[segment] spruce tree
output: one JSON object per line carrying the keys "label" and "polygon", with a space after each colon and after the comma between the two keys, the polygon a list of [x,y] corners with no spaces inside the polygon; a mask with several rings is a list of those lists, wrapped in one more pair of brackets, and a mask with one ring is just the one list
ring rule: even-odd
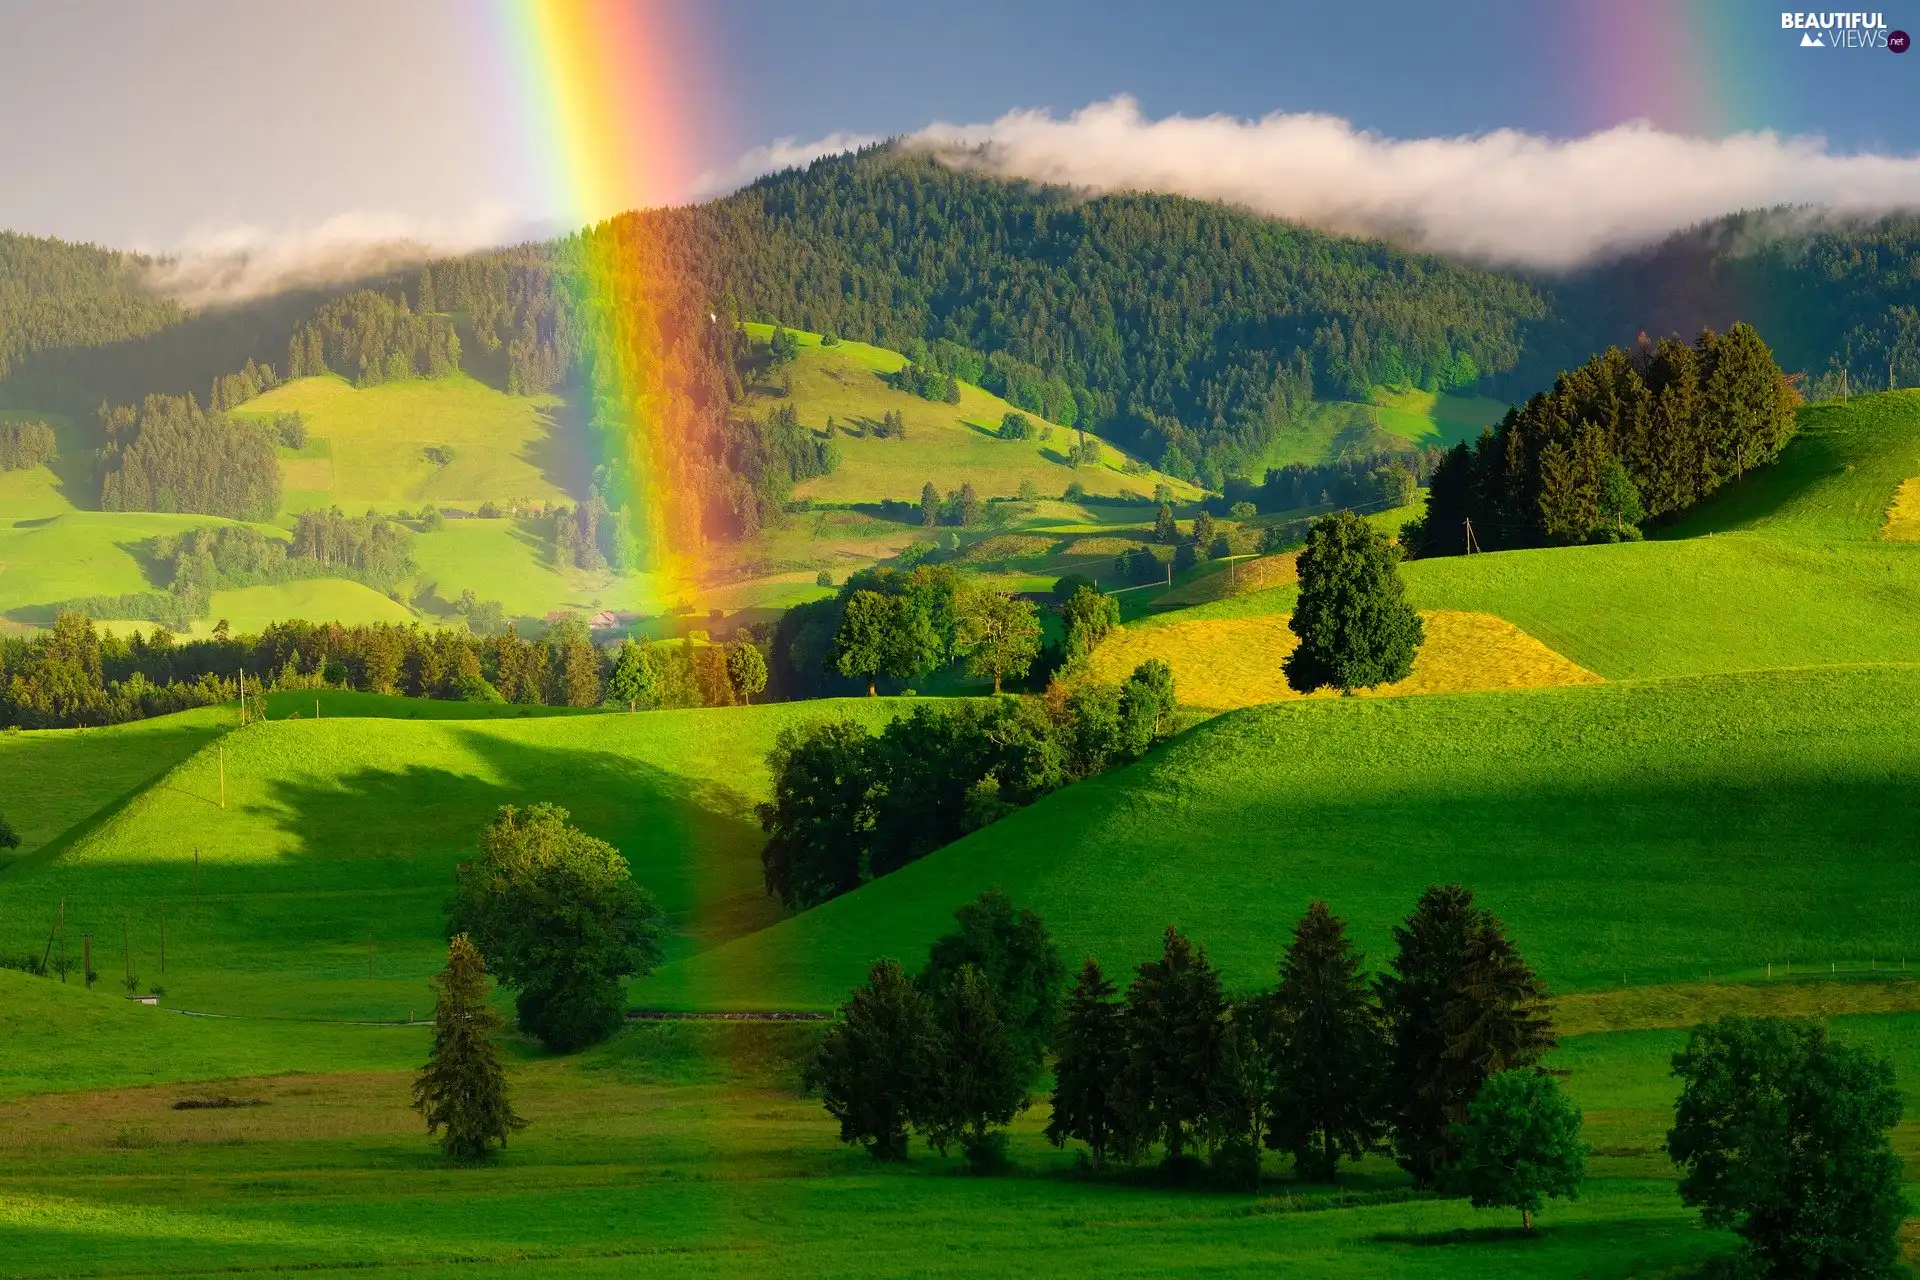
{"label": "spruce tree", "polygon": [[1020,1066],[1022,1085],[1030,1085],[1038,1078],[1057,1027],[1065,972],[1059,953],[1041,917],[1030,908],[1016,909],[1006,892],[996,884],[954,912],[959,929],[936,940],[930,948],[928,964],[919,981],[922,992],[937,1001],[963,968],[975,968],[995,994],[998,1015],[1005,1024]]}
{"label": "spruce tree", "polygon": [[1170,504],[1162,503],[1158,506],[1154,534],[1154,542],[1171,545],[1179,540],[1177,525]]}
{"label": "spruce tree", "polygon": [[957,1142],[974,1172],[989,1172],[1004,1163],[1005,1134],[989,1130],[1007,1124],[1030,1104],[1030,1063],[1015,1031],[1001,1016],[993,985],[977,967],[963,963],[934,997],[935,1018],[927,1084],[917,1120],[930,1145],[943,1155]]}
{"label": "spruce tree", "polygon": [[1346,935],[1344,923],[1317,900],[1298,924],[1279,971],[1279,985],[1274,994],[1272,1034],[1276,1081],[1266,1146],[1291,1153],[1299,1176],[1314,1181],[1334,1181],[1340,1157],[1359,1158],[1379,1140],[1378,1099],[1379,1074],[1385,1046],[1379,1014],[1363,972],[1363,960]]}
{"label": "spruce tree", "polygon": [[1124,1087],[1128,1116],[1126,1127],[1146,1142],[1163,1142],[1169,1165],[1177,1165],[1187,1154],[1196,1132],[1209,1117],[1214,1082],[1220,1066],[1228,1007],[1218,973],[1208,960],[1203,947],[1197,947],[1170,925],[1164,934],[1162,958],[1141,964],[1127,994],[1124,1017],[1129,1053]]}
{"label": "spruce tree", "polygon": [[1210,558],[1216,534],[1215,522],[1211,513],[1204,509],[1195,518],[1193,524],[1193,545],[1196,558],[1203,561]]}
{"label": "spruce tree", "polygon": [[1330,685],[1345,692],[1406,679],[1425,634],[1420,617],[1404,600],[1404,585],[1399,572],[1399,549],[1360,517],[1343,510],[1315,522],[1298,560],[1300,592],[1288,625],[1300,642],[1283,664],[1289,685],[1302,693]]}
{"label": "spruce tree", "polygon": [[905,1160],[908,1154],[908,1128],[925,1110],[935,1049],[934,1030],[929,1003],[895,960],[881,959],[871,966],[866,983],[854,990],[806,1071],[806,1085],[821,1092],[826,1111],[839,1121],[842,1142],[864,1145],[876,1160]]}
{"label": "spruce tree", "polygon": [[424,1116],[430,1133],[441,1133],[441,1147],[449,1156],[464,1160],[483,1159],[526,1123],[511,1110],[501,1053],[494,1037],[505,1022],[488,1004],[489,984],[482,955],[463,933],[450,942],[446,968],[430,981],[436,989],[433,1044],[428,1061],[415,1079],[412,1106]]}
{"label": "spruce tree", "polygon": [[1058,1148],[1071,1138],[1087,1143],[1095,1171],[1101,1170],[1109,1151],[1130,1156],[1133,1144],[1125,1124],[1118,1092],[1127,1060],[1126,1034],[1114,984],[1105,977],[1096,961],[1089,956],[1069,993],[1058,1038],[1051,1111],[1045,1135]]}
{"label": "spruce tree", "polygon": [[1386,1107],[1395,1158],[1420,1186],[1434,1186],[1458,1152],[1453,1127],[1466,1121],[1466,1110],[1486,1079],[1499,1071],[1535,1065],[1554,1044],[1543,990],[1490,912],[1474,907],[1471,893],[1459,885],[1429,886],[1404,924],[1395,930],[1396,952],[1389,972],[1379,979],[1379,997],[1388,1032]]}
{"label": "spruce tree", "polygon": [[923,485],[920,500],[922,527],[931,528],[938,524],[941,510],[941,498],[935,486],[929,481]]}

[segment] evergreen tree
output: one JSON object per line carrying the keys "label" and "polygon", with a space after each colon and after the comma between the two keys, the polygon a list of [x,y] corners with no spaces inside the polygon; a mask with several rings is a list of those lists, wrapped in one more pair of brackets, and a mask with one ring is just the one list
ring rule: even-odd
{"label": "evergreen tree", "polygon": [[975,527],[984,520],[985,508],[971,482],[963,482],[956,504],[957,523],[964,527]]}
{"label": "evergreen tree", "polygon": [[925,1109],[935,1049],[933,1020],[928,1002],[895,960],[883,959],[872,964],[866,982],[855,990],[826,1034],[805,1076],[808,1088],[820,1091],[826,1111],[840,1122],[840,1137],[844,1143],[864,1145],[877,1160],[906,1160],[909,1127]]}
{"label": "evergreen tree", "polygon": [[1170,505],[1163,502],[1158,507],[1153,538],[1156,543],[1171,545],[1179,541],[1178,528]]}
{"label": "evergreen tree", "polygon": [[427,1062],[415,1079],[412,1106],[424,1116],[430,1133],[442,1133],[441,1146],[448,1155],[463,1160],[483,1159],[525,1123],[511,1108],[502,1056],[495,1038],[504,1022],[488,1003],[489,984],[482,955],[464,933],[451,939],[446,968],[431,980],[436,990],[433,1045]]}
{"label": "evergreen tree", "polygon": [[1163,1142],[1169,1163],[1178,1165],[1210,1115],[1213,1090],[1220,1068],[1229,1006],[1218,975],[1203,950],[1168,925],[1161,958],[1141,964],[1127,994],[1124,1016],[1129,1057],[1123,1082],[1128,1115],[1124,1127],[1145,1142]]}
{"label": "evergreen tree", "polygon": [[1419,1186],[1433,1186],[1457,1154],[1453,1128],[1466,1120],[1466,1109],[1489,1075],[1536,1064],[1554,1044],[1543,991],[1490,912],[1474,907],[1471,893],[1458,885],[1429,886],[1404,924],[1395,929],[1396,952],[1389,971],[1378,980],[1380,1002],[1388,1033],[1386,1115],[1391,1125],[1394,1156]]}
{"label": "evergreen tree", "polygon": [[938,524],[941,510],[940,494],[930,481],[923,485],[920,500],[922,527],[931,528]]}
{"label": "evergreen tree", "polygon": [[1588,1150],[1579,1138],[1583,1117],[1559,1089],[1553,1078],[1530,1070],[1512,1070],[1491,1075],[1468,1108],[1467,1122],[1455,1128],[1456,1159],[1446,1172],[1447,1185],[1468,1195],[1475,1208],[1503,1207],[1520,1209],[1524,1231],[1531,1233],[1533,1215],[1541,1211],[1547,1198],[1577,1199],[1586,1168]]}
{"label": "evergreen tree", "polygon": [[1346,935],[1344,922],[1331,914],[1324,902],[1315,901],[1300,921],[1279,970],[1279,984],[1273,996],[1273,1040],[1276,1082],[1267,1146],[1291,1153],[1298,1174],[1313,1181],[1334,1181],[1340,1157],[1357,1159],[1373,1148],[1382,1133],[1378,1117],[1379,1073],[1385,1048],[1380,1016],[1363,973],[1363,960]]}
{"label": "evergreen tree", "polygon": [[1425,636],[1419,615],[1405,602],[1398,548],[1352,512],[1337,512],[1314,523],[1297,562],[1301,589],[1288,625],[1301,640],[1283,666],[1290,686],[1304,693],[1329,685],[1346,691],[1404,680],[1411,671],[1414,657]]}
{"label": "evergreen tree", "polygon": [[936,940],[930,948],[928,964],[919,981],[931,998],[948,989],[963,968],[975,969],[995,994],[998,1014],[1008,1031],[1024,1087],[1038,1078],[1058,1023],[1065,966],[1040,916],[1030,908],[1015,908],[1010,897],[998,886],[992,886],[954,912],[959,929]]}
{"label": "evergreen tree", "polygon": [[1817,1022],[1732,1015],[1692,1031],[1685,1051],[1673,1058],[1673,1073],[1684,1082],[1666,1149],[1683,1174],[1678,1188],[1684,1204],[1700,1207],[1705,1224],[1734,1230],[1757,1273],[1776,1276],[1883,1276],[1900,1274],[1898,1232],[1909,1208],[1902,1191],[1903,1163],[1891,1148],[1888,1133],[1901,1119],[1904,1100],[1890,1064],[1860,1048],[1836,1044]]}
{"label": "evergreen tree", "polygon": [[1001,1015],[993,982],[972,964],[962,964],[935,988],[933,1049],[924,1098],[917,1121],[930,1144],[944,1156],[950,1146],[958,1142],[975,1172],[989,1172],[1004,1163],[1005,1135],[989,1129],[1008,1124],[1031,1103],[1029,1091],[1034,1067],[1018,1033]]}
{"label": "evergreen tree", "polygon": [[1101,1170],[1109,1150],[1126,1158],[1134,1149],[1119,1093],[1127,1060],[1126,1031],[1119,1002],[1114,999],[1116,989],[1089,956],[1069,993],[1058,1038],[1050,1119],[1046,1129],[1047,1139],[1060,1148],[1071,1138],[1087,1143],[1095,1171]]}
{"label": "evergreen tree", "polygon": [[1215,522],[1212,514],[1203,508],[1193,521],[1193,545],[1196,558],[1203,561],[1211,557],[1216,534]]}

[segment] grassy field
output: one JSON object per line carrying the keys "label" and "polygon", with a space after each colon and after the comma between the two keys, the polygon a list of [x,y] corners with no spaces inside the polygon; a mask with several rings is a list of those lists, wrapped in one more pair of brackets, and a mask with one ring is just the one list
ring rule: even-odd
{"label": "grassy field", "polygon": [[[762,414],[784,402],[792,402],[804,426],[820,431],[830,415],[840,424],[841,465],[833,474],[801,483],[797,496],[833,502],[871,502],[889,498],[918,501],[922,485],[930,481],[944,493],[970,481],[982,497],[1017,495],[1022,481],[1030,479],[1042,494],[1055,497],[1076,480],[1091,494],[1137,493],[1151,496],[1157,484],[1167,484],[1184,499],[1197,498],[1199,491],[1186,483],[1155,472],[1131,476],[1119,470],[1127,455],[1103,441],[1101,464],[1074,468],[1064,458],[1078,436],[1056,425],[1050,441],[1009,442],[996,438],[1001,418],[1015,406],[971,384],[963,384],[958,404],[937,403],[894,389],[880,375],[897,371],[907,362],[900,353],[847,340],[823,349],[817,335],[795,332],[800,354],[789,370],[793,387],[788,397],[755,395],[747,407]],[[908,430],[904,439],[857,438],[844,433],[848,425],[866,430],[889,410],[901,412]],[[749,324],[745,328],[757,341],[766,342],[772,327]],[[1048,425],[1035,414],[1026,415],[1040,427]]]}
{"label": "grassy field", "polygon": [[[1160,625],[1123,628],[1092,654],[1092,673],[1095,679],[1119,683],[1140,663],[1155,658],[1169,663],[1181,704],[1220,711],[1301,697],[1287,686],[1281,665],[1298,643],[1284,615],[1186,620],[1176,612],[1160,617]],[[1491,615],[1439,611],[1425,614],[1426,639],[1407,680],[1365,692],[1365,696],[1387,696],[1593,683],[1599,678],[1550,650],[1513,625]],[[1324,689],[1316,697],[1339,697],[1339,693]]]}
{"label": "grassy field", "polygon": [[[386,509],[425,502],[470,508],[482,501],[571,502],[585,497],[591,464],[584,437],[558,396],[511,397],[462,374],[444,378],[403,380],[360,389],[335,376],[295,379],[248,402],[234,412],[241,417],[302,412],[312,441],[325,443],[282,458],[283,479],[288,492],[312,495],[294,505],[338,504],[355,514],[370,505]],[[433,462],[423,451],[434,445],[452,446],[455,456],[445,466]]]}
{"label": "grassy field", "polygon": [[[550,800],[570,808],[580,826],[620,847],[668,915],[675,957],[772,923],[781,912],[761,891],[760,833],[750,809],[768,787],[763,758],[780,726],[837,713],[878,724],[901,709],[888,699],[683,712],[417,720],[355,718],[353,710],[395,712],[395,706],[329,697],[316,724],[306,694],[284,694],[269,701],[272,714],[302,717],[256,724],[186,756],[138,795],[116,801],[91,783],[85,800],[60,800],[32,779],[0,789],[10,819],[34,840],[71,827],[88,805],[108,807],[84,832],[61,842],[57,859],[27,858],[0,873],[0,952],[42,946],[63,898],[71,954],[89,930],[96,938],[96,968],[117,984],[123,973],[120,938],[128,930],[142,985],[165,984],[171,1003],[198,1010],[393,1019],[429,1003],[424,980],[443,958],[443,909],[456,863],[471,856],[479,833],[498,805]],[[87,757],[95,744],[118,760],[137,730],[67,734],[66,757],[30,733],[0,751],[39,750],[41,778]],[[159,975],[159,915],[167,910],[168,969]],[[158,754],[116,768],[161,773]],[[156,744],[176,740],[158,720],[147,730]],[[462,703],[411,706],[470,716]]]}
{"label": "grassy field", "polygon": [[1509,406],[1491,398],[1376,387],[1371,402],[1325,401],[1314,403],[1297,423],[1278,433],[1253,471],[1296,463],[1315,464],[1403,450],[1410,446],[1447,446],[1477,437],[1481,430],[1499,420]]}
{"label": "grassy field", "polygon": [[[551,1058],[516,1043],[509,1058],[517,1109],[532,1122],[490,1167],[458,1169],[440,1163],[406,1101],[409,1073],[425,1051],[426,1029],[183,1019],[102,995],[0,972],[0,1027],[15,1050],[0,1078],[10,1121],[0,1132],[0,1274],[48,1276],[381,1268],[392,1274],[730,1275],[775,1262],[788,1275],[1087,1273],[1145,1275],[1274,1271],[1310,1277],[1679,1275],[1732,1242],[1680,1206],[1661,1146],[1676,1088],[1666,1069],[1685,1032],[1651,1027],[1569,1037],[1549,1062],[1586,1115],[1585,1136],[1596,1148],[1580,1201],[1553,1203],[1527,1239],[1509,1214],[1416,1195],[1384,1158],[1348,1167],[1337,1190],[1296,1184],[1272,1154],[1257,1194],[1173,1190],[1127,1175],[1096,1182],[1077,1175],[1074,1157],[1043,1142],[1044,1099],[1014,1124],[1009,1176],[973,1179],[917,1144],[910,1162],[886,1169],[835,1142],[833,1122],[795,1087],[796,1065],[818,1032],[805,1026],[648,1025],[575,1058]],[[1863,1012],[1832,1019],[1835,1035],[1890,1056],[1909,1088],[1908,1114],[1894,1140],[1913,1177],[1920,1140],[1911,1083],[1920,1077],[1920,1014]],[[175,1111],[173,1102],[216,1095],[250,1106]],[[1795,1008],[1816,984],[1771,992]],[[1887,995],[1886,984],[1857,983],[1853,995]],[[179,1075],[157,1081],[153,1064],[163,1058]]]}
{"label": "grassy field", "polygon": [[76,511],[37,516],[17,516],[11,505],[0,505],[0,613],[44,625],[48,604],[77,596],[151,592],[159,589],[149,579],[138,549],[149,537],[205,526],[233,523],[212,516]]}
{"label": "grassy field", "polygon": [[1770,960],[1809,964],[1920,956],[1915,848],[1920,848],[1920,669],[1870,667],[1408,698],[1309,699],[1233,713],[1200,726],[1135,766],[1068,789],[850,895],[661,972],[642,989],[649,1000],[826,1008],[842,997],[874,955],[918,958],[958,904],[996,882],[1047,916],[1072,957],[1089,952],[1118,967],[1143,958],[1169,921],[1199,938],[1238,984],[1267,979],[1288,929],[1312,897],[1326,897],[1374,955],[1427,882],[1461,880],[1510,924],[1522,949],[1555,989],[1580,990],[1758,971]]}

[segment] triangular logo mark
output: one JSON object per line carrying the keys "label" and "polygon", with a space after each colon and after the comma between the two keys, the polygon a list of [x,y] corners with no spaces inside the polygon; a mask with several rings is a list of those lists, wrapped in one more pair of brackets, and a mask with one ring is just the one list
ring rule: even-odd
{"label": "triangular logo mark", "polygon": [[1825,46],[1823,37],[1810,33],[1805,33],[1800,43],[1800,47],[1819,47],[1824,48]]}

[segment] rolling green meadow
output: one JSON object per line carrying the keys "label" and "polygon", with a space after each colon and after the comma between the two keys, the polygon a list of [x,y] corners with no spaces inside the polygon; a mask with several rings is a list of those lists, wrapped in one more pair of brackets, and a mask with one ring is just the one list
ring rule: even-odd
{"label": "rolling green meadow", "polygon": [[[424,702],[333,692],[271,694],[261,723],[219,707],[107,729],[0,733],[0,806],[23,840],[0,865],[0,954],[93,944],[94,987],[0,971],[0,1277],[383,1269],[391,1274],[733,1274],[773,1265],[797,1275],[1251,1272],[1312,1276],[1691,1276],[1733,1244],[1680,1204],[1663,1145],[1677,1088],[1669,1066],[1691,1026],[1729,1011],[1814,1017],[1893,1060],[1908,1101],[1894,1149],[1920,1175],[1920,552],[1880,534],[1895,488],[1920,472],[1920,392],[1811,407],[1783,458],[1644,542],[1414,561],[1404,571],[1416,607],[1494,614],[1602,681],[1537,689],[1287,701],[1206,717],[1135,764],[1058,792],[850,894],[792,915],[763,894],[755,803],[767,796],[766,754],[781,727],[846,715],[875,728],[910,704],[884,698],[634,714]],[[636,1009],[677,1014],[831,1011],[879,955],[917,965],[960,905],[994,884],[1041,912],[1070,963],[1091,954],[1116,974],[1147,958],[1170,922],[1201,942],[1237,991],[1269,985],[1291,926],[1313,898],[1327,899],[1375,965],[1423,886],[1458,879],[1499,916],[1554,995],[1562,1043],[1547,1064],[1584,1112],[1592,1166],[1578,1202],[1551,1204],[1531,1238],[1504,1214],[1414,1192],[1385,1157],[1368,1157],[1334,1189],[1301,1185],[1272,1153],[1256,1194],[1168,1188],[1141,1171],[1097,1179],[1043,1138],[1044,1100],[1015,1122],[1008,1176],[981,1179],[917,1145],[908,1164],[884,1169],[848,1147],[799,1079],[819,1023],[660,1019],[571,1057],[508,1039],[516,1107],[533,1123],[488,1167],[448,1166],[407,1104],[422,1056],[453,875],[496,806],[544,800],[620,848],[667,917],[667,962],[628,991]],[[1002,582],[1040,584],[1075,558],[1109,562],[1139,510],[1048,499],[962,545],[962,561]],[[540,547],[525,524],[463,520],[418,541],[419,561],[444,601],[466,580],[530,613],[554,597],[589,605],[605,584],[533,576]],[[1128,608],[1128,628],[1286,614],[1293,585],[1204,600],[1212,565]],[[802,597],[824,548],[890,545],[860,513],[831,507],[768,546],[765,580]],[[886,354],[803,344],[793,386],[858,366],[835,418],[892,391],[872,375]],[[847,440],[875,452],[942,438],[962,471],[972,450],[1020,449],[970,429],[965,395],[955,425],[909,423],[908,441]],[[97,576],[31,557],[48,586],[113,581],[114,519],[100,516]],[[0,548],[25,544],[93,518],[68,509],[0,526]],[[1439,398],[1379,410],[1440,415],[1465,433],[1474,412]],[[129,968],[139,991],[164,990],[156,1008],[122,998]],[[1007,466],[1078,475],[1034,452]],[[285,392],[363,395],[314,379]],[[216,605],[241,626],[247,600]],[[174,1109],[210,1097],[245,1105]]]}

